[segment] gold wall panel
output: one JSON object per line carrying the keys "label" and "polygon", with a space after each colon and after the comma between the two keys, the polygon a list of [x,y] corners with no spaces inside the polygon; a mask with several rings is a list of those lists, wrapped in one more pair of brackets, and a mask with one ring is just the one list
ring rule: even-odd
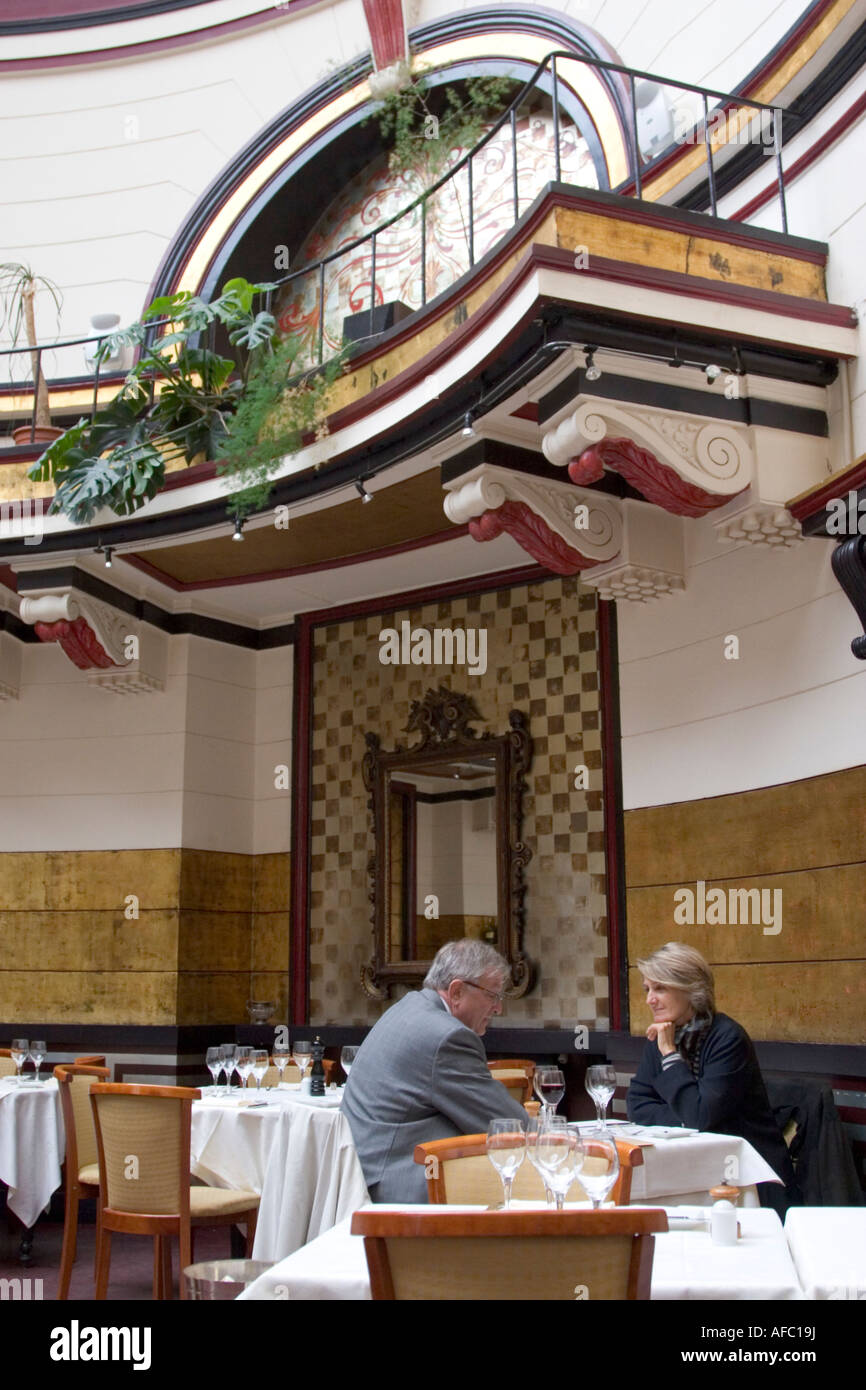
{"label": "gold wall panel", "polygon": [[[710,962],[716,975],[718,1008],[736,1018],[757,1038],[806,1042],[863,1044],[866,1040],[866,846],[863,807],[866,802],[866,768],[862,766],[796,782],[727,796],[631,811],[625,815],[625,857],[631,1031],[643,1032],[649,1021],[635,961],[671,939],[695,945]],[[782,929],[776,935],[764,934],[765,922],[730,925],[674,922],[674,891],[687,887],[696,893],[698,879],[710,887],[781,890]]]}
{"label": "gold wall panel", "polygon": [[625,814],[626,880],[629,887],[666,883],[677,885],[703,878],[779,873],[866,860],[866,765],[839,772],[739,794],[630,811]]}
{"label": "gold wall panel", "polygon": [[176,975],[174,971],[153,972],[135,971],[56,971],[44,968],[38,971],[0,970],[0,1018],[13,1021],[18,1017],[52,1024],[70,1022],[89,1024],[172,1025],[176,1023]]}
{"label": "gold wall panel", "polygon": [[765,923],[753,924],[753,908],[749,908],[749,922],[731,925],[681,924],[674,921],[674,892],[681,887],[696,892],[696,881],[627,891],[629,950],[632,961],[645,956],[669,940],[681,940],[697,948],[712,964],[724,962],[838,959],[866,956],[866,874],[863,863],[783,874],[706,881],[706,890],[769,889],[769,905],[772,913],[775,889],[781,892],[781,932],[764,934]]}
{"label": "gold wall panel", "polygon": [[[269,971],[270,999],[278,983],[285,997],[289,950],[289,855],[248,856],[196,850],[169,849],[142,851],[78,851],[0,855],[0,1019],[30,1018],[50,1023],[69,1022],[121,1024],[247,1023],[246,1001],[254,996],[252,971]],[[126,898],[136,895],[138,917],[126,917]],[[275,908],[253,912],[254,900]]]}
{"label": "gold wall panel", "polygon": [[[714,969],[717,1008],[739,1022],[754,1040],[828,1044],[866,1044],[866,961],[862,959],[843,961],[783,961],[772,963],[722,965]],[[644,1003],[641,979],[637,970],[629,971],[632,1034],[642,1034],[652,1019]]]}
{"label": "gold wall panel", "polygon": [[609,258],[745,286],[775,291],[813,300],[827,300],[823,266],[785,254],[783,245],[776,254],[734,244],[724,238],[700,237],[685,231],[646,225],[629,220],[559,207],[556,211],[557,244],[570,250],[586,245],[589,255],[588,273],[592,273],[592,254]]}

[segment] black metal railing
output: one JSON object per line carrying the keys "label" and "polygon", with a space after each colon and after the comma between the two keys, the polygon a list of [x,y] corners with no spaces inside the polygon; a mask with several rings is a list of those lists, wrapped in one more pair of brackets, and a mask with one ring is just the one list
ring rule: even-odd
{"label": "black metal railing", "polygon": [[[468,206],[464,221],[468,269],[476,265],[478,248],[474,163],[505,127],[509,126],[511,159],[511,225],[498,235],[501,240],[521,218],[520,202],[518,118],[520,109],[534,98],[542,98],[552,106],[553,142],[551,173],[556,182],[562,182],[562,112],[567,109],[567,99],[560,101],[563,85],[561,62],[583,64],[624,79],[629,92],[630,130],[623,132],[629,175],[612,190],[622,196],[643,199],[648,180],[670,159],[678,146],[703,144],[710,213],[717,216],[716,170],[734,147],[754,142],[754,122],[766,150],[772,142],[782,230],[788,230],[784,175],[780,108],[746,97],[658,77],[650,73],[565,50],[555,50],[542,59],[516,96],[473,147],[406,206],[370,231],[283,276],[265,296],[264,306],[271,309],[275,294],[284,294],[294,286],[312,286],[313,309],[308,318],[306,367],[314,369],[339,350],[340,343],[327,343],[326,322],[327,275],[340,259],[361,252],[362,274],[369,273],[370,336],[373,336],[380,252],[386,234],[404,220],[417,217],[419,241],[417,303],[422,309],[428,302],[428,256],[430,249],[431,207],[442,190],[466,171]],[[639,80],[699,97],[702,116],[645,163],[641,151],[636,84]],[[1,349],[0,358],[28,353],[35,362],[34,379],[12,383],[16,390],[33,396],[35,406],[41,382],[46,380],[42,365],[43,354],[93,344],[98,349],[110,335],[104,334],[63,343]],[[100,381],[100,353],[95,352],[91,412],[96,410]],[[720,125],[733,128],[733,138],[718,140]]]}

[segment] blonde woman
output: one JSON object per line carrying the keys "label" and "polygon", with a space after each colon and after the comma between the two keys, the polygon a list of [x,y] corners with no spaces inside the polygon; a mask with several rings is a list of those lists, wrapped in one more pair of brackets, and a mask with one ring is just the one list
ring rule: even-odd
{"label": "blonde woman", "polygon": [[647,1030],[648,1041],[628,1095],[628,1118],[642,1124],[679,1125],[710,1132],[737,1135],[747,1140],[783,1180],[784,1189],[773,1183],[757,1184],[761,1203],[782,1212],[800,1200],[792,1167],[783,1138],[770,1106],[753,1045],[742,1026],[716,1010],[712,969],[697,949],[672,941],[638,963],[653,1020]]}

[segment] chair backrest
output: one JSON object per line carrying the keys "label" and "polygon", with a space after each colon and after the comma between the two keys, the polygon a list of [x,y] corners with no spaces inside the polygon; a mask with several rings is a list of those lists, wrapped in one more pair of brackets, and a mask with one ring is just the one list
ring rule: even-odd
{"label": "chair backrest", "polygon": [[74,1065],[105,1067],[106,1061],[105,1055],[100,1054],[96,1055],[88,1055],[74,1058]]}
{"label": "chair backrest", "polygon": [[17,1070],[14,1062],[11,1057],[11,1050],[7,1048],[0,1048],[0,1077],[11,1075],[15,1075]]}
{"label": "chair backrest", "polygon": [[98,1161],[97,1145],[90,1099],[90,1087],[96,1081],[106,1081],[111,1073],[104,1067],[75,1064],[59,1064],[54,1069],[54,1075],[58,1082],[62,1112],[66,1136],[66,1159],[68,1172],[76,1180],[79,1169]]}
{"label": "chair backrest", "polygon": [[659,1209],[627,1209],[580,1212],[399,1212],[380,1209],[355,1212],[351,1232],[364,1237],[373,1300],[573,1300],[649,1299],[655,1233],[668,1230],[667,1214]]}
{"label": "chair backrest", "polygon": [[525,1072],[517,1068],[494,1068],[490,1066],[491,1076],[502,1084],[516,1102],[522,1105],[530,1099],[532,1091],[532,1082]]}
{"label": "chair backrest", "polygon": [[[425,1142],[416,1146],[413,1159],[426,1167],[428,1203],[492,1206],[502,1201],[502,1185],[500,1177],[486,1153],[486,1135],[478,1134]],[[616,1139],[621,1169],[609,1198],[618,1206],[627,1206],[630,1201],[632,1170],[643,1163],[642,1151],[639,1145]],[[513,1182],[512,1197],[518,1201],[545,1201],[544,1181],[527,1157],[518,1169]],[[569,1201],[589,1200],[577,1177],[566,1194]],[[585,1166],[601,1166],[601,1160],[589,1156]]]}
{"label": "chair backrest", "polygon": [[119,1212],[188,1217],[191,1108],[193,1101],[200,1098],[200,1092],[192,1088],[111,1083],[95,1085],[90,1089],[98,1146],[101,1184],[104,1204]]}
{"label": "chair backrest", "polygon": [[522,1071],[532,1082],[536,1068],[536,1063],[530,1059],[518,1058],[489,1060],[487,1064],[490,1070],[514,1069]]}

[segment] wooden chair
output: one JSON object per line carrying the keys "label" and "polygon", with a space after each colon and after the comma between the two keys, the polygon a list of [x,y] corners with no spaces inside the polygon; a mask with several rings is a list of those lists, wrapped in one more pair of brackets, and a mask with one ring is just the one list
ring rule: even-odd
{"label": "wooden chair", "polygon": [[260,1197],[251,1191],[190,1186],[190,1154],[191,1106],[201,1093],[193,1088],[110,1083],[93,1085],[90,1093],[97,1139],[101,1198],[101,1222],[98,1235],[96,1299],[106,1298],[110,1266],[110,1242],[113,1231],[154,1237],[154,1299],[172,1297],[171,1236],[178,1236],[180,1251],[180,1298],[186,1297],[183,1269],[191,1263],[191,1231],[193,1227],[247,1224],[247,1256],[251,1256]]}
{"label": "wooden chair", "polygon": [[7,1048],[0,1048],[0,1077],[11,1076],[17,1075],[17,1069],[14,1061],[11,1056],[11,1049]]}
{"label": "wooden chair", "polygon": [[[477,1134],[425,1142],[415,1146],[414,1161],[424,1165],[427,1179],[428,1202],[434,1205],[449,1204],[492,1206],[502,1201],[502,1182],[486,1153],[486,1134]],[[644,1165],[640,1146],[623,1139],[616,1139],[621,1171],[609,1197],[619,1208],[629,1205],[633,1168]],[[527,1157],[517,1170],[512,1191],[512,1199],[522,1201],[546,1201],[543,1179]],[[569,1191],[567,1201],[589,1200],[577,1176]]]}
{"label": "wooden chair", "polygon": [[106,1060],[105,1055],[89,1055],[74,1058],[74,1065],[91,1066],[104,1068],[106,1064]]}
{"label": "wooden chair", "polygon": [[532,1097],[532,1082],[525,1072],[518,1068],[495,1068],[488,1064],[493,1078],[501,1083],[516,1102],[522,1105]]}
{"label": "wooden chair", "polygon": [[532,1082],[536,1068],[536,1063],[530,1059],[518,1058],[489,1060],[487,1064],[490,1070],[513,1069],[521,1070]]}
{"label": "wooden chair", "polygon": [[355,1212],[351,1232],[364,1237],[373,1300],[591,1300],[649,1300],[655,1233],[668,1231],[667,1213],[659,1209],[630,1208],[581,1212],[402,1212],[379,1209]]}
{"label": "wooden chair", "polygon": [[97,1252],[99,1247],[98,1228],[100,1215],[98,1153],[89,1093],[94,1080],[106,1081],[110,1074],[108,1068],[75,1064],[60,1064],[53,1069],[58,1084],[66,1139],[65,1174],[65,1212],[58,1295],[60,1301],[68,1298],[72,1269],[76,1257],[79,1204],[81,1200],[97,1199]]}

